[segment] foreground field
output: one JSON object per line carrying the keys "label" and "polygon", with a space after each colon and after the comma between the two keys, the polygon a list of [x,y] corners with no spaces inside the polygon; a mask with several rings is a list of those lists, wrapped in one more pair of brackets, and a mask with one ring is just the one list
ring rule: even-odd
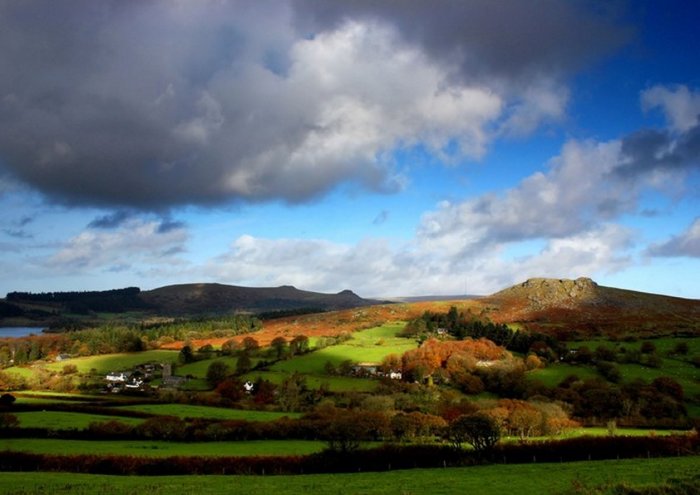
{"label": "foreground field", "polygon": [[225,493],[270,494],[280,495],[310,493],[315,495],[334,494],[394,495],[474,493],[489,495],[516,492],[520,495],[607,493],[596,488],[606,489],[622,482],[636,486],[656,484],[672,478],[688,478],[696,474],[700,458],[696,457],[638,460],[599,461],[556,464],[496,465],[465,468],[425,469],[374,473],[286,476],[191,476],[127,477],[57,473],[4,473],[0,478],[0,493],[8,495],[55,493],[105,494],[138,494],[147,493],[151,495],[197,493],[201,495]]}
{"label": "foreground field", "polygon": [[102,422],[112,420],[117,420],[124,423],[135,425],[141,423],[143,419],[132,418],[120,416],[113,416],[74,412],[58,411],[30,411],[26,412],[17,412],[15,415],[19,421],[21,427],[26,428],[45,428],[62,430],[65,429],[86,429],[91,422]]}
{"label": "foreground field", "polygon": [[118,406],[116,410],[138,411],[156,415],[171,416],[176,416],[182,418],[201,418],[225,420],[266,421],[272,421],[283,417],[294,418],[301,417],[301,413],[280,412],[234,409],[194,405],[180,404],[145,404],[147,405],[127,406]]}
{"label": "foreground field", "polygon": [[122,440],[102,441],[80,440],[47,439],[19,438],[17,439],[2,439],[2,449],[18,452],[28,452],[40,454],[55,454],[59,453],[63,455],[82,454],[151,457],[196,456],[217,457],[230,456],[306,455],[322,451],[327,443],[319,441],[291,440],[240,441],[230,442],[178,442],[156,441]]}

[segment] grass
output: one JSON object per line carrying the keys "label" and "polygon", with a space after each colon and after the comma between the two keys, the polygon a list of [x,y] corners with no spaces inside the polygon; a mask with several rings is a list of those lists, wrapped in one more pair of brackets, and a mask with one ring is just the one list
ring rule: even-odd
{"label": "grass", "polygon": [[120,406],[114,409],[122,410],[139,411],[159,415],[165,415],[176,416],[182,418],[202,418],[224,420],[269,421],[272,421],[283,417],[296,418],[300,417],[301,413],[285,413],[266,411],[242,410],[195,405],[177,404],[146,404],[148,405],[128,406]]}
{"label": "grass", "polygon": [[[377,389],[379,382],[375,380],[359,378],[349,377],[309,375],[305,375],[306,386],[314,390],[326,385],[331,392],[371,392]],[[283,380],[289,376],[290,373],[270,371],[256,371],[248,374],[243,378],[254,381],[259,378],[267,380],[275,384],[281,384]]]}
{"label": "grass", "polygon": [[43,493],[128,494],[170,495],[196,493],[200,495],[232,493],[289,495],[303,493],[318,495],[356,494],[373,495],[399,495],[473,493],[492,495],[515,492],[519,495],[532,495],[578,493],[596,493],[595,488],[625,482],[638,487],[657,483],[673,477],[688,477],[694,474],[700,461],[699,457],[682,457],[645,460],[621,460],[547,464],[495,465],[464,468],[422,469],[370,473],[282,476],[176,476],[138,477],[74,474],[70,473],[3,473],[0,479],[0,493],[11,495]]}
{"label": "grass", "polygon": [[[179,376],[185,376],[190,375],[197,378],[206,378],[207,371],[209,367],[213,362],[218,361],[225,363],[229,368],[232,373],[236,369],[237,357],[226,357],[220,357],[198,361],[184,365],[177,366],[175,373]],[[253,364],[258,360],[252,360]]]}
{"label": "grass", "polygon": [[571,375],[575,375],[582,379],[601,377],[594,368],[587,366],[567,364],[568,363],[556,363],[545,368],[533,370],[527,373],[529,378],[538,380],[548,387],[554,387],[567,377]]}
{"label": "grass", "polygon": [[289,374],[296,372],[305,375],[307,385],[311,388],[318,388],[327,385],[332,392],[345,392],[349,391],[368,392],[375,391],[379,384],[376,380],[330,375],[326,373],[325,366],[328,361],[336,366],[347,360],[355,362],[381,362],[388,354],[395,354],[400,355],[409,350],[417,347],[417,343],[410,339],[401,338],[396,336],[406,325],[402,322],[391,322],[380,326],[353,333],[351,339],[341,344],[328,347],[286,360],[278,362],[271,366],[269,371],[258,371],[247,374],[246,378],[254,380],[258,378],[266,379],[279,385]]}
{"label": "grass", "polygon": [[57,411],[31,411],[29,412],[18,412],[14,413],[20,422],[20,426],[24,428],[74,429],[84,429],[92,422],[102,422],[112,420],[117,420],[124,423],[133,424],[140,424],[144,419],[124,417],[101,415],[85,413]]}
{"label": "grass", "polygon": [[17,366],[13,366],[2,370],[2,372],[17,375],[25,379],[30,379],[34,376],[34,372],[28,368]]}
{"label": "grass", "polygon": [[93,403],[105,400],[104,396],[88,395],[41,391],[31,391],[26,393],[20,392],[12,392],[16,399],[16,404],[35,404],[78,403],[91,402]]}
{"label": "grass", "polygon": [[[599,345],[614,349],[639,350],[643,342],[647,341],[653,343],[661,360],[661,367],[655,368],[634,363],[616,364],[622,375],[623,382],[629,382],[638,379],[642,379],[648,383],[661,376],[671,377],[680,383],[684,390],[686,398],[689,402],[688,406],[694,410],[698,407],[697,400],[700,395],[700,371],[690,361],[691,357],[700,353],[700,338],[678,338],[667,337],[663,338],[639,340],[634,342],[615,342],[604,339],[600,339],[572,342],[568,344],[571,349],[586,346],[593,352]],[[561,363],[557,363],[544,369],[535,370],[528,373],[529,377],[538,379],[548,386],[555,386],[568,375],[574,374],[583,379],[600,376],[592,365],[576,365]],[[689,348],[688,355],[669,355],[679,342],[685,342]]]}
{"label": "grass", "polygon": [[46,368],[53,371],[61,371],[65,365],[70,364],[75,365],[80,373],[89,373],[94,369],[96,373],[103,374],[113,371],[126,371],[138,365],[151,362],[162,363],[176,363],[178,358],[178,352],[166,350],[152,350],[143,352],[127,353],[120,353],[72,358],[56,363],[47,364]]}
{"label": "grass", "polygon": [[325,374],[324,367],[327,361],[336,366],[347,360],[355,362],[381,362],[387,355],[394,354],[400,355],[409,350],[417,347],[417,343],[411,339],[396,337],[397,333],[406,325],[401,322],[391,322],[378,327],[353,333],[352,338],[344,343],[315,351],[305,355],[277,363],[271,367],[272,371],[292,372],[296,371],[301,373],[321,375]]}
{"label": "grass", "polygon": [[[556,436],[540,437],[531,437],[530,440],[547,440],[573,438],[584,436],[589,436],[602,437],[611,435],[606,427],[582,427],[580,428],[574,428],[566,430],[560,435]],[[635,437],[652,436],[663,436],[679,434],[686,434],[687,432],[679,430],[663,430],[640,428],[629,428],[617,427],[613,436],[631,436]],[[519,441],[518,437],[508,437],[507,440]]]}
{"label": "grass", "polygon": [[637,364],[622,364],[618,365],[620,370],[625,381],[630,381],[636,379],[642,379],[647,382],[650,382],[656,378],[663,376],[668,376],[674,378],[683,387],[686,397],[691,398],[700,394],[700,370],[689,364],[665,358],[663,358],[663,365],[659,368],[653,368],[647,367]]}
{"label": "grass", "polygon": [[103,440],[99,441],[54,439],[19,438],[15,439],[3,439],[2,446],[3,450],[47,454],[74,455],[85,454],[154,457],[185,456],[263,456],[286,455],[304,455],[318,452],[326,448],[326,443],[321,441],[293,440],[272,440],[217,442],[181,442],[126,440]]}
{"label": "grass", "polygon": [[[604,339],[595,339],[571,342],[568,347],[575,348],[583,346],[587,346],[591,351],[595,351],[598,346],[602,345],[606,347],[617,348],[624,348],[628,350],[639,350],[643,342],[649,342],[653,343],[659,355],[665,355],[672,351],[677,344],[684,341],[689,347],[689,351],[686,357],[689,357],[695,354],[700,354],[700,339],[696,338],[666,337],[654,339],[642,339],[631,342],[615,342]],[[683,356],[678,357],[683,359]]]}

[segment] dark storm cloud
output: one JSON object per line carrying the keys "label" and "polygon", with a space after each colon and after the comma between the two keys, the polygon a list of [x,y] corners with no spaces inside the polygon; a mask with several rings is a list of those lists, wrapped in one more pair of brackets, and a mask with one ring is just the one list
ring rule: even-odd
{"label": "dark storm cloud", "polygon": [[103,229],[113,229],[119,227],[132,217],[132,214],[124,210],[120,210],[115,212],[98,217],[93,220],[88,224],[88,228]]}
{"label": "dark storm cloud", "polygon": [[394,24],[405,39],[423,47],[434,57],[456,65],[461,77],[474,78],[496,75],[509,79],[574,70],[630,40],[633,34],[632,30],[616,22],[622,11],[620,2],[608,2],[604,5],[599,2],[546,0],[531,2],[519,0],[445,0],[434,2],[419,0],[386,1],[368,0],[353,0],[338,2],[330,2],[323,0],[293,0],[298,24],[304,29],[312,31],[322,28],[334,27],[350,19],[375,19]]}
{"label": "dark storm cloud", "polygon": [[[193,2],[85,0],[66,2],[11,0],[0,3],[0,169],[60,203],[158,211],[185,204],[211,205],[235,201],[307,201],[348,180],[377,191],[393,191],[401,184],[391,166],[378,159],[400,143],[412,143],[428,137],[438,144],[454,139],[476,156],[484,151],[483,129],[496,119],[522,76],[555,77],[620,44],[626,32],[582,3],[544,1],[533,7],[525,2],[344,2]],[[473,113],[444,121],[444,113],[428,113],[438,106],[458,108],[439,93],[452,83],[431,64],[433,58],[441,64],[454,60],[459,70],[451,77],[466,80],[495,78],[496,89],[472,93],[459,86],[447,95],[463,95],[462,106]],[[399,41],[380,29],[347,30],[334,38],[328,30],[351,18],[372,19],[395,28]],[[413,70],[382,66],[407,45],[429,57],[406,51]],[[347,47],[352,42],[346,65],[323,50]],[[93,228],[108,228],[120,218],[107,216],[93,221]],[[444,98],[416,109],[409,106],[427,95]],[[347,74],[348,63],[368,63],[364,69]],[[435,86],[416,87],[423,80]]]}
{"label": "dark storm cloud", "polygon": [[622,139],[622,152],[625,162],[615,170],[615,174],[625,177],[634,176],[654,171],[681,171],[685,169],[700,169],[700,125],[697,124],[679,136],[668,130],[647,129],[638,131]]}

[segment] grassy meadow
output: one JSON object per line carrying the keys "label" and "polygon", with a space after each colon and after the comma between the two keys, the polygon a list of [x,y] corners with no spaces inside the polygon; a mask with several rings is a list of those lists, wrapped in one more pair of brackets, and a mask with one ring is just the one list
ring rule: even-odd
{"label": "grassy meadow", "polygon": [[540,369],[533,370],[527,373],[529,378],[538,380],[548,387],[554,387],[570,375],[575,375],[582,379],[600,377],[599,373],[591,366],[587,366],[564,363],[556,363]]}
{"label": "grassy meadow", "polygon": [[293,440],[224,441],[216,442],[181,442],[146,440],[74,440],[42,438],[3,439],[2,450],[43,454],[77,455],[79,454],[153,457],[190,456],[252,456],[305,455],[319,452],[326,447],[326,443],[321,441]]}
{"label": "grassy meadow", "polygon": [[184,404],[142,404],[144,405],[122,406],[114,407],[115,411],[124,410],[143,412],[156,415],[173,416],[183,418],[202,418],[222,420],[270,421],[276,420],[283,417],[294,418],[300,417],[302,413],[295,413],[249,410],[231,409],[227,408]]}
{"label": "grassy meadow", "polygon": [[673,478],[686,479],[696,475],[700,457],[680,457],[647,460],[639,459],[546,464],[500,465],[439,469],[423,469],[345,474],[282,476],[180,476],[136,477],[58,473],[4,473],[0,478],[0,492],[6,495],[21,495],[52,493],[105,494],[131,494],[168,495],[196,493],[201,495],[231,493],[289,495],[303,493],[318,495],[356,494],[371,495],[451,495],[457,493],[477,493],[481,495],[496,495],[515,492],[521,495],[611,493],[614,486],[622,483],[637,487],[657,485]]}
{"label": "grassy meadow", "polygon": [[[700,355],[700,339],[663,337],[663,338],[642,340],[631,342],[620,342],[601,339],[571,342],[568,346],[573,349],[585,346],[592,351],[601,346],[613,349],[620,355],[624,352],[639,351],[643,342],[651,342],[656,349],[656,353],[659,358],[659,367],[653,367],[635,363],[615,363],[621,373],[623,382],[629,382],[640,379],[648,383],[662,376],[673,378],[683,387],[686,399],[686,404],[691,415],[698,416],[700,412],[700,370],[691,362],[692,356]],[[549,387],[553,387],[570,375],[575,375],[582,379],[601,377],[594,365],[555,363],[544,368],[528,372],[528,378],[538,380]],[[688,348],[687,354],[675,354],[673,351],[680,342],[687,344]]]}
{"label": "grassy meadow", "polygon": [[315,375],[325,375],[324,367],[328,361],[336,367],[348,359],[354,362],[367,362],[380,363],[387,355],[394,354],[400,355],[409,350],[417,347],[416,342],[411,339],[401,338],[396,336],[403,328],[405,324],[401,322],[392,322],[375,328],[354,332],[349,340],[341,344],[327,347],[302,356],[279,362],[272,366],[270,370],[289,373],[294,372]]}
{"label": "grassy meadow", "polygon": [[46,428],[59,430],[72,429],[83,429],[88,427],[91,422],[103,422],[113,420],[117,420],[124,423],[135,425],[142,423],[144,419],[136,418],[93,414],[77,412],[55,411],[33,411],[17,412],[13,414],[18,418],[20,427],[25,428]]}
{"label": "grassy meadow", "polygon": [[61,371],[66,364],[71,364],[75,365],[80,373],[89,373],[93,371],[99,374],[105,374],[114,371],[128,370],[138,365],[151,362],[160,363],[177,363],[178,352],[165,350],[151,350],[141,352],[112,354],[83,357],[78,357],[47,365],[47,369],[55,371]]}
{"label": "grassy meadow", "polygon": [[331,392],[372,392],[379,386],[377,380],[343,376],[329,375],[325,369],[327,362],[336,367],[345,361],[379,363],[387,356],[391,354],[401,355],[408,350],[416,348],[418,344],[413,340],[396,336],[406,325],[402,322],[391,322],[383,325],[365,330],[354,332],[349,340],[340,344],[327,347],[299,356],[278,362],[271,366],[269,371],[257,371],[249,373],[246,377],[253,380],[260,378],[266,379],[276,384],[281,383],[286,377],[295,372],[305,375],[307,386],[314,389],[326,385]]}

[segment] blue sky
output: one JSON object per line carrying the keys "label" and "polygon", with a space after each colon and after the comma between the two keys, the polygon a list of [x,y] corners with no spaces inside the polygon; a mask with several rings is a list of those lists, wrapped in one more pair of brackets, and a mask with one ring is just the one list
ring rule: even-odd
{"label": "blue sky", "polygon": [[148,289],[175,283],[210,282],[252,286],[292,285],[309,290],[336,292],[349,288],[366,297],[447,294],[487,294],[531,277],[590,277],[603,285],[700,299],[700,71],[697,2],[670,1],[604,2],[539,0],[405,1],[87,1],[63,2],[7,0],[0,3],[0,292],[93,290],[132,286]]}

